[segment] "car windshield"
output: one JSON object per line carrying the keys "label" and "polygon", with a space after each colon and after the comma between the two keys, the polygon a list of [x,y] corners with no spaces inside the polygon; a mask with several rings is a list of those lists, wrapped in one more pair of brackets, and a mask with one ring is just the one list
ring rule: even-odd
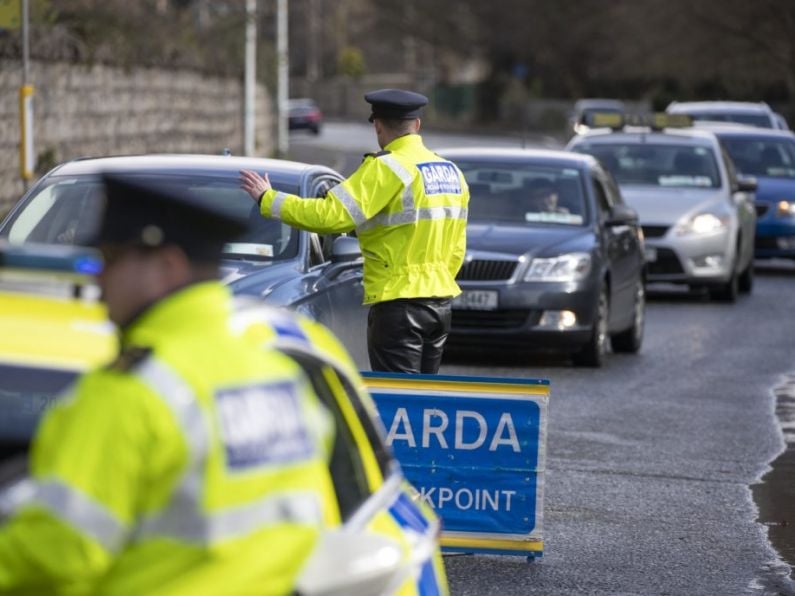
{"label": "car windshield", "polygon": [[690,112],[686,113],[694,120],[701,121],[732,122],[766,128],[772,128],[773,126],[770,116],[762,113],[732,112],[716,111],[701,111],[697,112]]}
{"label": "car windshield", "polygon": [[[43,243],[77,245],[85,244],[97,228],[103,196],[99,177],[91,175],[74,176],[53,176],[26,201],[24,208],[16,213],[2,234],[14,243],[39,242]],[[201,200],[220,205],[229,212],[248,218],[249,226],[246,233],[225,246],[225,256],[229,258],[245,258],[269,260],[294,258],[298,253],[298,232],[286,224],[261,216],[257,207],[246,192],[239,188],[237,177],[218,177],[187,175],[147,175],[147,182],[192,194]],[[298,195],[297,187],[281,187],[276,189]]]}
{"label": "car windshield", "polygon": [[506,223],[517,225],[559,224],[579,226],[585,224],[587,211],[584,198],[581,176],[578,169],[516,162],[504,162],[461,160],[455,159],[456,163],[462,171],[468,183],[471,195],[468,212],[468,221],[483,223]]}
{"label": "car windshield", "polygon": [[742,137],[722,137],[722,141],[737,169],[741,174],[766,177],[795,178],[795,141],[787,139],[781,139]]}
{"label": "car windshield", "polygon": [[590,154],[597,158],[613,175],[619,184],[688,188],[720,188],[720,176],[713,153],[709,148],[701,146],[686,145],[614,142],[616,143],[585,143],[574,147],[576,151]]}

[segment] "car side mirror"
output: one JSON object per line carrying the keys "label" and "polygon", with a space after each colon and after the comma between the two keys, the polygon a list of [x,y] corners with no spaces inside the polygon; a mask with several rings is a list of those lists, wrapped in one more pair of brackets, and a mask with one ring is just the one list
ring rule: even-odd
{"label": "car side mirror", "polygon": [[303,568],[297,580],[295,593],[300,596],[360,596],[391,593],[397,588],[396,581],[407,576],[405,566],[410,565],[410,561],[404,561],[399,545],[383,536],[362,532],[349,532],[332,530],[323,533],[309,559]]}
{"label": "car side mirror", "polygon": [[638,216],[636,211],[628,206],[623,204],[617,204],[612,207],[609,216],[605,222],[605,225],[610,226],[618,226],[632,224],[638,222]]}
{"label": "car side mirror", "polygon": [[358,239],[350,236],[341,236],[334,239],[332,246],[331,257],[331,261],[337,263],[354,261],[362,257],[361,250]]}
{"label": "car side mirror", "polygon": [[758,186],[758,182],[756,178],[752,176],[744,175],[737,175],[737,185],[736,192],[745,192],[749,193],[757,191]]}

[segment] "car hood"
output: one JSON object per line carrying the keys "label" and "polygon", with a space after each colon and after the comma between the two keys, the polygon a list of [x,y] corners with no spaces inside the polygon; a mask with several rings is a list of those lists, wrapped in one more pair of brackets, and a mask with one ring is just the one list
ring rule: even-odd
{"label": "car hood", "polygon": [[296,260],[282,261],[223,260],[221,266],[221,281],[230,287],[235,294],[264,295],[271,293],[275,288],[284,283],[295,278],[301,271],[300,262]]}
{"label": "car hood", "polygon": [[513,226],[490,224],[474,224],[470,223],[467,227],[467,250],[472,251],[498,253],[519,256],[528,254],[533,255],[580,250],[588,250],[593,243],[593,233],[590,228],[553,226]]}
{"label": "car hood", "polygon": [[720,189],[694,189],[622,186],[621,191],[626,203],[637,211],[641,224],[672,225],[688,214],[697,212],[721,205],[726,202]]}
{"label": "car hood", "polygon": [[761,202],[777,203],[782,200],[795,201],[795,179],[772,177],[757,177],[758,186],[755,196],[756,201]]}

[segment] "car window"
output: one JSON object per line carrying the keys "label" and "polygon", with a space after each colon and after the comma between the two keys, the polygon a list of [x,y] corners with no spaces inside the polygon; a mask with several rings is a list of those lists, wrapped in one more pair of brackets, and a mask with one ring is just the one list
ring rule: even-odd
{"label": "car window", "polygon": [[[342,179],[331,176],[324,175],[319,177],[312,182],[311,186],[310,197],[325,198],[329,190],[340,183]],[[330,260],[334,240],[342,234],[324,234],[319,236],[321,259],[321,263]]]}
{"label": "car window", "polygon": [[[334,418],[336,431],[329,465],[342,518],[345,522],[373,493],[367,475],[363,458],[363,449],[370,451],[375,457],[383,478],[387,477],[393,470],[394,461],[374,423],[373,417],[374,413],[367,411],[356,390],[344,374],[340,374],[325,363],[312,355],[298,349],[284,348],[284,350],[300,364],[309,378],[314,390]],[[357,442],[356,436],[341,409],[341,403],[352,406],[366,436],[367,443],[363,445]]]}
{"label": "car window", "polygon": [[31,437],[38,424],[39,419],[60,393],[74,382],[79,373],[69,370],[34,368],[0,363],[0,408],[4,414],[0,418],[0,443],[7,443],[12,440],[26,443]]}
{"label": "car window", "polygon": [[[14,243],[35,242],[77,245],[86,243],[98,226],[104,197],[98,176],[83,175],[79,176],[52,176],[28,198],[22,208],[17,210],[2,232]],[[175,192],[185,191],[203,201],[217,205],[230,212],[248,219],[248,230],[240,237],[225,247],[225,256],[267,260],[294,258],[298,253],[299,232],[287,224],[261,216],[258,209],[246,192],[239,188],[237,177],[219,177],[187,175],[161,175],[145,174],[147,183],[158,184]],[[274,181],[275,189],[297,195],[298,187],[277,185]]]}
{"label": "car window", "polygon": [[762,113],[732,112],[720,111],[699,111],[695,112],[686,112],[693,120],[702,121],[731,122],[755,126],[765,128],[773,128],[773,123],[770,115]]}
{"label": "car window", "polygon": [[795,141],[788,139],[779,139],[748,137],[722,137],[722,143],[733,161],[738,171],[742,174],[755,176],[789,178],[795,178]]}
{"label": "car window", "polygon": [[596,174],[597,173],[592,173],[591,177],[591,181],[597,201],[597,205],[600,212],[603,216],[607,216],[610,212],[611,208],[611,202],[607,192],[604,187],[602,182]]}
{"label": "car window", "polygon": [[468,213],[468,222],[501,223],[516,225],[565,225],[582,226],[587,220],[588,213],[584,197],[582,177],[579,169],[571,167],[513,162],[501,162],[455,159],[456,163],[462,171],[468,183],[470,194]]}
{"label": "car window", "polygon": [[583,143],[573,147],[575,151],[591,154],[599,160],[611,173],[619,184],[688,188],[717,188],[721,186],[721,178],[713,151],[708,147],[693,145],[665,144],[656,144],[644,142],[633,142],[617,141],[609,143]]}

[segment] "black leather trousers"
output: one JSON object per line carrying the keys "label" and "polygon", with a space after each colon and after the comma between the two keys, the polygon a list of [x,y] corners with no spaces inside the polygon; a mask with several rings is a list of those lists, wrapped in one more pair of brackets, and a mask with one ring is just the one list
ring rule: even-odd
{"label": "black leather trousers", "polygon": [[393,300],[374,304],[369,310],[367,339],[370,364],[373,371],[436,374],[440,366],[443,350],[451,326],[451,298],[415,298]]}

